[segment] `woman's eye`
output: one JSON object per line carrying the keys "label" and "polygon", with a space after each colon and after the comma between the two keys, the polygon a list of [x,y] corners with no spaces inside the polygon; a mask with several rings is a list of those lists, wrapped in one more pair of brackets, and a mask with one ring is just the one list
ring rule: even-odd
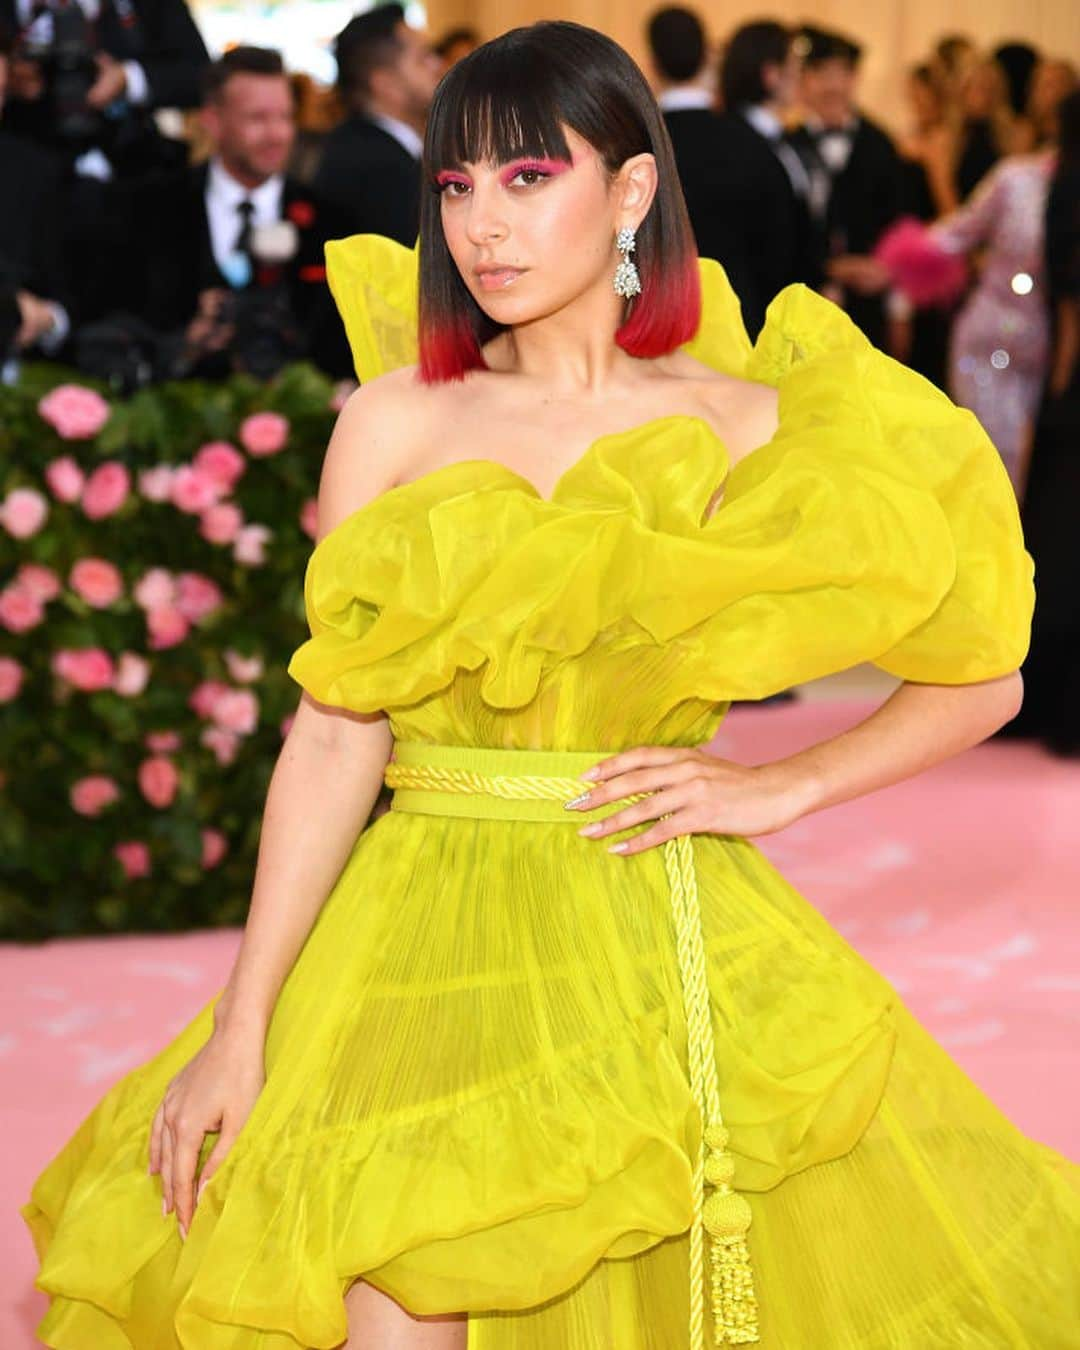
{"label": "woman's eye", "polygon": [[462,196],[468,191],[469,185],[461,180],[453,179],[449,179],[437,184],[437,191],[441,194],[448,194],[452,196]]}
{"label": "woman's eye", "polygon": [[515,183],[522,179],[524,186],[530,186],[547,179],[550,175],[542,170],[535,168],[528,167],[520,170],[518,172],[510,182]]}

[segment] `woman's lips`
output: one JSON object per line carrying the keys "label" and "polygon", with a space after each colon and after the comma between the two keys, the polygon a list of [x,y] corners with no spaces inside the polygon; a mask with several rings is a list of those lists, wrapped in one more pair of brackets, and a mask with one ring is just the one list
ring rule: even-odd
{"label": "woman's lips", "polygon": [[506,268],[482,271],[477,274],[479,285],[484,291],[491,291],[503,289],[512,284],[522,273],[524,269]]}

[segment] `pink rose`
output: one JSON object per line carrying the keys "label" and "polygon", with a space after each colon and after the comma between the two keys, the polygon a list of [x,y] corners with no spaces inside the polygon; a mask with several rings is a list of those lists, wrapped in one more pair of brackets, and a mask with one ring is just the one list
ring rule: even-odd
{"label": "pink rose", "polygon": [[49,514],[49,504],[43,494],[32,488],[16,488],[10,492],[0,505],[0,524],[15,538],[24,539],[35,535],[42,527]]}
{"label": "pink rose", "polygon": [[133,652],[125,651],[119,657],[112,687],[115,692],[124,697],[137,697],[145,690],[151,670],[150,663],[143,657]]}
{"label": "pink rose", "polygon": [[215,680],[205,680],[196,686],[189,697],[188,703],[198,717],[205,719],[211,718],[218,699],[225,693],[229,691],[229,686],[223,682]]}
{"label": "pink rose", "polygon": [[264,675],[264,664],[262,658],[257,655],[245,657],[232,649],[227,649],[224,654],[225,663],[232,679],[241,684],[254,683]]}
{"label": "pink rose", "polygon": [[55,674],[80,691],[93,692],[111,687],[115,677],[115,668],[111,656],[101,648],[86,648],[82,649],[62,649],[53,655],[52,668]]}
{"label": "pink rose", "polygon": [[317,528],[318,518],[316,498],[309,498],[302,506],[299,517],[299,522],[302,529],[310,538],[315,539],[317,535]]}
{"label": "pink rose", "polygon": [[205,472],[190,465],[181,465],[176,469],[171,483],[170,498],[173,504],[181,511],[191,514],[199,514],[215,503],[225,494],[219,482]]}
{"label": "pink rose", "polygon": [[200,736],[200,742],[214,753],[219,765],[226,766],[230,764],[235,760],[239,744],[239,737],[227,730],[217,726],[211,725],[204,728]]}
{"label": "pink rose", "polygon": [[40,624],[44,617],[44,608],[42,602],[33,593],[17,583],[12,583],[0,592],[0,623],[9,631],[17,633],[26,632]]}
{"label": "pink rose", "polygon": [[104,809],[119,798],[119,790],[114,780],[106,775],[91,775],[75,782],[70,789],[70,802],[76,812],[85,816],[97,816]]}
{"label": "pink rose", "polygon": [[251,734],[257,727],[259,706],[257,698],[251,690],[228,689],[215,701],[211,715],[215,724],[231,732],[241,735]]}
{"label": "pink rose", "polygon": [[178,609],[172,606],[163,606],[147,611],[146,618],[149,637],[148,645],[153,650],[162,650],[178,645],[187,637],[190,627],[188,620]]}
{"label": "pink rose", "polygon": [[239,430],[239,437],[244,448],[254,457],[266,457],[280,452],[285,446],[290,430],[290,425],[287,419],[279,414],[271,412],[261,412],[249,416],[242,423]]}
{"label": "pink rose", "polygon": [[329,403],[330,410],[336,413],[340,413],[351,395],[358,387],[356,379],[342,379],[335,384]]}
{"label": "pink rose", "polygon": [[15,583],[44,603],[48,603],[59,595],[62,588],[60,579],[56,572],[44,565],[33,563],[24,563],[18,570],[15,577]]}
{"label": "pink rose", "polygon": [[170,500],[175,469],[170,465],[162,464],[140,472],[138,480],[139,492],[146,500],[158,503]]}
{"label": "pink rose", "polygon": [[84,558],[75,563],[69,576],[69,582],[72,588],[86,603],[95,608],[107,608],[123,595],[123,585],[120,572],[111,562],[98,558]]}
{"label": "pink rose", "polygon": [[47,485],[57,499],[66,503],[77,501],[81,495],[85,482],[85,475],[76,461],[70,456],[64,456],[53,460],[46,467],[44,474]]}
{"label": "pink rose", "polygon": [[173,575],[166,569],[156,566],[144,573],[133,589],[133,595],[137,604],[145,610],[157,609],[175,604],[177,588]]}
{"label": "pink rose", "polygon": [[242,454],[231,444],[219,441],[209,443],[200,448],[194,457],[192,462],[195,469],[205,474],[218,483],[225,493],[230,492],[245,471],[247,462]]}
{"label": "pink rose", "polygon": [[287,737],[295,720],[296,713],[290,713],[283,718],[280,724],[280,734],[283,740]]}
{"label": "pink rose", "polygon": [[18,696],[25,676],[25,671],[22,665],[12,657],[0,656],[0,703],[8,703]]}
{"label": "pink rose", "polygon": [[130,476],[126,467],[117,461],[107,461],[92,472],[86,482],[82,496],[82,510],[89,519],[97,520],[105,518],[117,512],[127,499],[130,489]]}
{"label": "pink rose", "polygon": [[118,859],[125,874],[125,879],[132,880],[151,875],[151,857],[149,848],[146,843],[139,841],[124,841],[116,844],[113,850],[114,856]]}
{"label": "pink rose", "polygon": [[196,622],[209,615],[223,603],[224,597],[220,589],[213,580],[200,574],[192,572],[180,573],[177,579],[178,591],[176,606],[189,621]]}
{"label": "pink rose", "polygon": [[147,734],[144,739],[145,746],[155,754],[175,752],[180,749],[182,742],[180,734],[175,731],[160,731]]}
{"label": "pink rose", "polygon": [[54,428],[63,439],[85,439],[96,436],[110,418],[110,406],[97,392],[82,386],[69,384],[58,386],[38,402],[38,414]]}
{"label": "pink rose", "polygon": [[219,830],[208,828],[201,831],[202,851],[201,864],[204,869],[210,869],[217,866],[223,859],[227,851],[227,839]]}
{"label": "pink rose", "polygon": [[148,802],[156,808],[162,809],[172,805],[179,783],[179,773],[172,761],[164,756],[157,755],[145,759],[140,765],[138,771],[138,783],[141,791]]}
{"label": "pink rose", "polygon": [[201,515],[200,533],[208,542],[219,545],[229,544],[233,542],[243,524],[243,515],[239,507],[232,503],[226,502],[216,504],[206,509]]}
{"label": "pink rose", "polygon": [[272,533],[268,527],[258,524],[248,524],[240,530],[233,544],[233,556],[236,561],[246,566],[257,566],[265,563],[265,547]]}

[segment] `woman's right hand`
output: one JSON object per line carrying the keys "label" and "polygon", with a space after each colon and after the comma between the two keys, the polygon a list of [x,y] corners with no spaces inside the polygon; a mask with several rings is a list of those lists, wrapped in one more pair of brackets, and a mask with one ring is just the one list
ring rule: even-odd
{"label": "woman's right hand", "polygon": [[149,1174],[160,1172],[163,1188],[163,1215],[175,1208],[182,1238],[186,1238],[196,1200],[195,1173],[205,1133],[220,1131],[220,1136],[204,1164],[198,1184],[198,1193],[222,1162],[254,1106],[265,1082],[263,1036],[231,1033],[216,1029],[201,1049],[171,1080],[152,1121]]}

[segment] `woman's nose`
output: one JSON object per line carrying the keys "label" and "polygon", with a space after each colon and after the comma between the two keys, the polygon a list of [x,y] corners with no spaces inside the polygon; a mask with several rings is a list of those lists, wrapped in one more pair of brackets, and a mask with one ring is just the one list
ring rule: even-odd
{"label": "woman's nose", "polygon": [[504,238],[508,232],[508,226],[498,200],[494,193],[479,191],[474,188],[468,214],[467,231],[470,241],[478,245]]}

